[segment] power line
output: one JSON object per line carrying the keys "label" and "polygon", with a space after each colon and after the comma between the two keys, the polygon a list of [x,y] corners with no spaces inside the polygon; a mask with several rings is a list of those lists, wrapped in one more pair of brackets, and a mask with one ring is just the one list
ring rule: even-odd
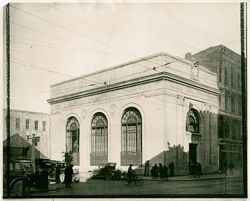
{"label": "power line", "polygon": [[71,49],[63,47],[53,46],[41,44],[37,44],[28,42],[26,42],[12,41],[14,40],[10,41],[12,43],[21,44],[32,47],[34,46],[38,46],[48,48],[53,48],[58,49],[62,51],[74,51],[86,53],[90,53],[90,51],[86,51],[85,49],[85,51],[76,49]]}
{"label": "power line", "polygon": [[[18,8],[15,7],[11,5],[11,7],[31,16],[47,23],[51,24],[67,31],[75,34],[80,36],[84,38],[87,38],[91,40],[104,46],[106,46],[110,48],[123,53],[124,55],[124,51],[113,47],[113,46],[110,45],[99,41],[94,39],[93,38],[88,36],[85,34],[83,34],[76,32],[73,30],[63,26],[42,18],[31,13],[22,9]],[[153,63],[157,65],[159,65],[151,61],[149,61],[145,60],[148,62]],[[134,56],[136,55],[130,54],[128,55]],[[149,67],[142,65],[140,65],[145,67],[147,68]],[[126,55],[127,57],[127,52]]]}
{"label": "power line", "polygon": [[[14,25],[22,28],[25,29],[32,31],[44,36],[44,35],[54,39],[56,39],[64,42],[71,43],[71,44],[79,46],[79,45],[78,43],[75,43],[71,41],[66,40],[62,38],[52,35],[39,31],[35,29],[33,29],[29,27],[21,25],[12,21],[11,20],[11,24],[13,24]],[[90,50],[96,52],[94,53],[103,54],[107,55],[109,53],[105,52],[95,49],[91,48],[86,46],[80,45],[80,47],[82,47]]]}
{"label": "power line", "polygon": [[[17,64],[31,68],[39,70],[48,72],[56,74],[65,76],[70,77],[75,77],[73,75],[69,76],[69,75],[64,73],[51,70],[42,68],[41,67],[37,67],[32,65],[27,65],[19,62],[13,61],[10,62]],[[11,58],[14,59],[16,58]]]}

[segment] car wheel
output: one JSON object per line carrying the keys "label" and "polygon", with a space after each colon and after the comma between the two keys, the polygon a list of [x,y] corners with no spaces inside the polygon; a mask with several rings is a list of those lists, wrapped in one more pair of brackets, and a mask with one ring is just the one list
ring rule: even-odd
{"label": "car wheel", "polygon": [[18,180],[20,181],[15,182],[13,186],[13,191],[16,196],[22,196],[23,194],[23,180]]}
{"label": "car wheel", "polygon": [[105,179],[107,180],[111,180],[112,178],[112,174],[113,173],[109,172],[105,175]]}

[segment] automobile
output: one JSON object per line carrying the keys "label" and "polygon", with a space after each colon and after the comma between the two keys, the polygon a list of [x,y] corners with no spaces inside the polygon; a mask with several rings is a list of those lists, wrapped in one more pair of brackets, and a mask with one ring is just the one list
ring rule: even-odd
{"label": "automobile", "polygon": [[[35,180],[34,179],[34,174],[32,174],[31,169],[31,160],[29,159],[18,159],[10,161],[10,172],[9,176],[10,182],[10,191],[13,196],[19,196],[17,197],[23,196],[24,193],[28,190],[32,190],[34,187]],[[35,163],[41,167],[46,167],[48,171],[49,177],[49,181],[50,181],[54,180],[55,174],[54,175],[55,164],[59,162],[47,159],[37,159]],[[6,188],[7,180],[6,175],[4,175],[4,188]],[[6,163],[5,165],[5,170],[6,168]]]}
{"label": "automobile", "polygon": [[121,170],[117,169],[116,168],[116,163],[112,162],[109,162],[105,163],[101,163],[98,167],[98,168],[88,172],[92,173],[92,177],[90,177],[94,179],[99,178],[109,180],[121,179]]}
{"label": "automobile", "polygon": [[[31,164],[30,160],[26,160],[22,159],[24,160],[14,160],[10,161],[10,172],[9,176],[10,182],[10,191],[12,195],[17,196],[22,196],[24,192],[26,187],[29,188],[31,187],[32,183],[32,179],[30,170],[31,168]],[[4,175],[4,186],[6,189],[6,184],[7,180],[6,175]]]}

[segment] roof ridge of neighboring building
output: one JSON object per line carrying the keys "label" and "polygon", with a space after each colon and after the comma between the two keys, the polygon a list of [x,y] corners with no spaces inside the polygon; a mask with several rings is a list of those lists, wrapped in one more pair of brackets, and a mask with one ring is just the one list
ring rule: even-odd
{"label": "roof ridge of neighboring building", "polygon": [[228,51],[229,51],[234,54],[240,56],[240,55],[229,48],[222,44],[218,44],[220,45],[212,46],[211,46],[194,54],[192,55],[194,56],[202,53],[205,52],[210,49],[217,48],[224,48]]}
{"label": "roof ridge of neighboring building", "polygon": [[126,62],[110,67],[97,71],[87,74],[77,77],[67,80],[56,83],[51,85],[51,87],[60,85],[61,84],[76,80],[83,78],[86,78],[92,75],[95,75],[99,73],[105,72],[111,70],[112,70],[128,65],[142,61],[147,59],[151,59],[158,56],[167,56],[174,59],[178,60],[187,64],[192,65],[193,63],[183,58],[176,56],[174,56],[165,52],[157,52],[159,53],[152,54],[147,56],[132,60],[133,61]]}
{"label": "roof ridge of neighboring building", "polygon": [[[42,112],[32,111],[24,110],[14,109],[10,109],[10,111],[22,112],[29,113],[42,114],[50,115],[48,113]],[[3,108],[3,110],[7,110],[7,108]]]}

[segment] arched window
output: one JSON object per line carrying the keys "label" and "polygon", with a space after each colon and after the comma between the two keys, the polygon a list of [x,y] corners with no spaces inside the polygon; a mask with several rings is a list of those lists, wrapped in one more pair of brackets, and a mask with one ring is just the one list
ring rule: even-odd
{"label": "arched window", "polygon": [[79,138],[80,128],[78,120],[74,117],[70,117],[67,122],[66,129],[67,134],[66,137],[66,152],[72,152],[73,159],[72,164],[75,165],[80,165],[79,162]]}
{"label": "arched window", "polygon": [[100,165],[101,163],[108,162],[108,124],[106,116],[102,113],[99,112],[95,114],[92,120],[91,127],[92,132],[91,133],[91,144],[90,163],[92,165]]}
{"label": "arched window", "polygon": [[187,114],[186,121],[186,131],[193,133],[199,133],[199,129],[200,131],[199,126],[200,126],[199,121],[199,115],[197,111],[198,110],[192,109],[190,109]]}
{"label": "arched window", "polygon": [[136,165],[141,165],[142,163],[142,120],[140,112],[135,108],[131,107],[125,110],[122,117],[122,121],[121,146],[122,144],[121,151],[121,165],[127,165],[131,164]]}

